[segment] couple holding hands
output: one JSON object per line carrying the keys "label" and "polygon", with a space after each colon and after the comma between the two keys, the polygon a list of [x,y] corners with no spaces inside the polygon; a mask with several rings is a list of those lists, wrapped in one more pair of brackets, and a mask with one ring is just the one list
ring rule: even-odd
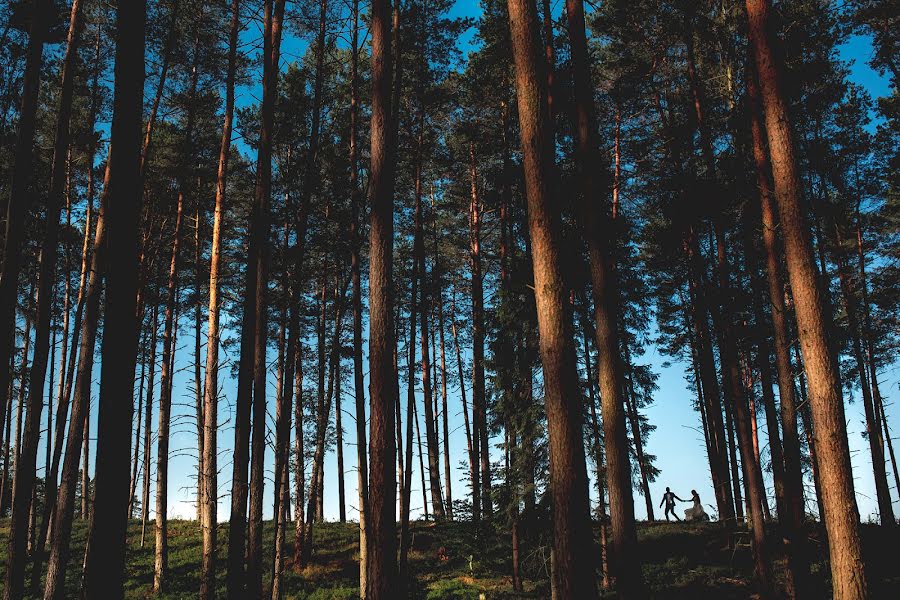
{"label": "couple holding hands", "polygon": [[[709,517],[703,509],[699,495],[696,490],[692,490],[692,498],[693,506],[685,511],[685,521],[709,521]],[[665,517],[668,522],[670,513],[677,521],[681,521],[674,509],[676,500],[683,502],[689,502],[680,498],[666,486],[666,490],[659,507],[665,506]]]}

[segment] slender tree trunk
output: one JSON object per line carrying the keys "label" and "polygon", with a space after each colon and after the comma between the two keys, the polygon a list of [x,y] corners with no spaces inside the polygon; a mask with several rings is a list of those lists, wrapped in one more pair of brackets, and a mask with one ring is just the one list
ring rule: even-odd
{"label": "slender tree trunk", "polygon": [[132,397],[138,337],[136,312],[139,214],[141,206],[140,151],[146,6],[143,0],[118,5],[114,111],[111,132],[109,203],[105,208],[109,229],[107,248],[109,255],[109,271],[104,318],[98,426],[98,438],[94,514],[103,516],[92,521],[87,548],[83,593],[85,597],[122,598],[124,581],[131,427],[133,404],[121,399]]}
{"label": "slender tree trunk", "polygon": [[305,526],[304,512],[305,508],[305,489],[306,485],[305,472],[304,411],[304,401],[302,385],[302,342],[298,341],[295,358],[295,375],[296,401],[294,406],[295,412],[295,458],[296,462],[295,489],[296,506],[295,515],[295,537],[293,562],[296,569],[300,566],[302,552],[305,542],[304,538]]}
{"label": "slender tree trunk", "polygon": [[[339,360],[336,366],[337,370],[335,377],[335,420],[337,467],[339,522],[346,523],[346,507],[345,496],[344,473],[343,439],[341,389],[341,366]],[[339,339],[334,342],[339,344]]]}
{"label": "slender tree trunk", "polygon": [[417,446],[421,480],[421,487],[423,498],[423,518],[426,523],[429,519],[428,502],[428,494],[423,456],[422,445],[420,430],[419,418],[417,410],[417,405],[413,403],[413,411],[412,418],[415,428]]}
{"label": "slender tree trunk", "polygon": [[[8,393],[10,372],[5,369],[9,361],[15,330],[15,310],[25,226],[32,202],[33,194],[29,193],[29,182],[32,173],[33,151],[40,86],[44,39],[48,25],[43,18],[50,10],[47,0],[31,0],[31,12],[36,17],[31,19],[26,52],[19,118],[9,190],[10,197],[6,207],[6,225],[0,265],[0,365],[5,365],[0,370],[0,423],[4,419]],[[20,546],[24,533],[20,533],[22,523],[11,526],[7,559],[7,575],[5,580],[20,580],[24,575],[24,559]],[[18,512],[13,499],[13,514],[19,516],[28,500],[20,496]],[[10,597],[9,584],[4,586],[4,597]],[[16,587],[12,592],[18,592],[21,584],[13,582]],[[15,478],[19,477],[19,466],[17,461]],[[13,543],[19,554],[13,556]],[[23,473],[23,478],[34,477]],[[11,573],[9,567],[15,567]],[[30,485],[28,495],[30,499]]]}
{"label": "slender tree trunk", "polygon": [[550,488],[554,536],[553,579],[558,598],[591,598],[597,596],[591,536],[587,476],[582,437],[582,419],[572,333],[572,324],[566,312],[565,285],[562,279],[560,240],[558,225],[559,215],[550,196],[554,167],[552,136],[548,135],[548,115],[544,75],[546,67],[540,53],[537,19],[534,6],[523,0],[507,0],[516,77],[521,144],[524,156],[524,171],[534,275],[534,284],[540,340],[540,352],[544,373],[544,392],[550,442]]}
{"label": "slender tree trunk", "polygon": [[349,277],[344,284],[337,283],[335,287],[335,300],[334,334],[329,355],[329,375],[324,400],[324,406],[317,416],[316,437],[316,443],[307,509],[307,520],[305,525],[304,542],[300,556],[299,567],[307,566],[311,558],[313,547],[313,524],[320,521],[315,513],[316,508],[319,504],[321,473],[324,469],[324,458],[326,450],[326,439],[328,426],[333,401],[337,387],[338,369],[340,357],[340,349],[341,329],[344,312],[344,301],[350,281]]}
{"label": "slender tree trunk", "polygon": [[[195,332],[194,349],[194,376],[197,441],[198,447],[196,511],[197,519],[202,531],[203,474],[204,446],[204,430],[203,423],[204,395],[203,391],[204,381],[202,376],[201,357],[202,342],[201,337],[202,322],[201,267],[201,239],[200,235],[201,223],[201,201],[198,194],[195,215],[194,264],[194,288],[195,292],[194,307],[194,328]],[[197,190],[200,186],[198,181]]]}
{"label": "slender tree trunk", "polygon": [[201,521],[203,544],[201,566],[200,600],[212,600],[215,596],[218,491],[218,467],[217,458],[219,339],[220,335],[219,316],[221,303],[219,299],[222,237],[222,221],[225,209],[225,200],[233,121],[237,52],[237,41],[240,24],[239,15],[239,0],[232,0],[227,73],[225,85],[225,113],[219,152],[210,260],[209,296],[206,377],[204,388],[203,431],[203,446],[205,455],[202,462],[204,483],[201,510]]}
{"label": "slender tree trunk", "polygon": [[480,515],[480,489],[478,483],[479,475],[478,470],[477,449],[473,441],[473,435],[469,417],[469,411],[466,398],[465,378],[463,372],[463,362],[457,334],[456,321],[455,288],[451,302],[451,330],[457,362],[457,373],[459,381],[467,446],[467,452],[472,493],[473,522],[478,523]]}
{"label": "slender tree trunk", "polygon": [[144,432],[144,452],[143,459],[144,465],[141,510],[141,529],[140,548],[144,547],[146,528],[149,517],[150,489],[151,442],[151,430],[153,405],[158,327],[158,304],[154,303],[151,320],[150,356],[149,379],[146,410],[144,416],[145,421]]}
{"label": "slender tree trunk", "polygon": [[182,234],[184,195],[183,189],[178,195],[172,247],[168,276],[166,305],[164,315],[163,349],[160,379],[161,383],[157,445],[155,555],[153,591],[158,594],[168,592],[168,544],[167,525],[168,487],[168,469],[173,376],[174,332],[176,316],[177,285],[178,279],[178,259]]}
{"label": "slender tree trunk", "polygon": [[394,343],[393,314],[393,197],[396,137],[392,132],[391,91],[392,55],[391,49],[390,0],[372,0],[370,22],[372,60],[371,155],[369,186],[371,212],[370,221],[370,314],[369,325],[370,420],[369,521],[366,585],[366,600],[385,600],[394,596],[397,590],[396,541],[396,483],[393,460],[395,455],[394,428],[396,367],[393,362]]}
{"label": "slender tree trunk", "polygon": [[[442,414],[444,466],[444,483],[446,498],[446,514],[448,519],[453,520],[452,490],[451,485],[452,475],[449,449],[448,404],[447,368],[445,356],[445,335],[444,328],[443,295],[441,285],[441,274],[439,269],[435,276],[437,287],[436,291],[438,318],[437,325],[440,348],[441,396],[442,403],[441,410]],[[437,263],[437,238],[435,238],[435,260]]]}
{"label": "slender tree trunk", "polygon": [[358,181],[359,77],[358,73],[359,51],[359,0],[353,0],[352,6],[351,57],[350,139],[349,150],[351,197],[351,267],[353,318],[353,351],[358,496],[359,510],[359,536],[360,574],[359,591],[361,600],[366,600],[368,514],[369,510],[368,489],[365,395],[362,344],[362,292],[360,254],[363,241],[360,229],[360,214],[364,209]]}
{"label": "slender tree trunk", "polygon": [[749,21],[749,34],[759,81],[774,182],[775,197],[778,205],[788,269],[809,391],[825,510],[825,521],[828,534],[833,593],[836,600],[866,597],[868,592],[860,541],[858,510],[856,506],[840,383],[828,341],[823,299],[817,281],[811,246],[802,215],[800,178],[794,148],[790,117],[779,79],[781,68],[775,53],[776,41],[770,20],[770,4],[768,0],[745,0]]}
{"label": "slender tree trunk", "polygon": [[481,511],[483,518],[489,518],[492,512],[490,462],[487,423],[486,396],[484,366],[484,335],[483,280],[481,266],[480,234],[481,220],[481,202],[479,197],[478,180],[474,142],[469,141],[469,149],[471,194],[470,199],[470,258],[472,298],[473,362],[473,383],[472,394],[473,416],[473,427],[479,451],[479,462]]}
{"label": "slender tree trunk", "polygon": [[266,36],[268,48],[264,48],[264,92],[258,149],[257,182],[255,193],[256,216],[258,220],[256,253],[248,253],[257,263],[255,284],[254,323],[252,434],[250,468],[249,513],[247,556],[247,598],[256,599],[263,596],[263,514],[266,436],[267,314],[268,265],[269,259],[268,243],[270,224],[270,204],[272,169],[272,141],[277,94],[282,26],[286,0],[275,0],[267,19]]}
{"label": "slender tree trunk", "polygon": [[[269,224],[269,196],[271,189],[271,165],[272,131],[280,49],[282,17],[284,12],[284,0],[267,0],[265,4],[263,98],[257,164],[257,180],[251,217],[244,300],[234,447],[231,518],[229,524],[227,598],[260,598],[262,594],[262,538],[263,465],[265,414],[265,391],[266,303]],[[250,488],[253,496],[250,501],[249,532],[245,530],[247,523],[248,475],[250,459],[251,408],[254,435],[252,469]],[[247,573],[244,572],[245,542],[247,538]]]}
{"label": "slender tree trunk", "polygon": [[435,413],[432,402],[432,392],[434,383],[431,371],[433,353],[429,353],[429,326],[428,317],[431,309],[429,293],[426,287],[426,266],[424,236],[424,220],[422,202],[422,180],[420,163],[416,179],[416,198],[414,255],[418,256],[418,275],[421,287],[419,314],[421,333],[422,375],[424,412],[426,435],[426,446],[428,458],[428,470],[432,507],[435,520],[443,519],[445,514],[440,481],[438,436],[435,425]]}
{"label": "slender tree trunk", "polygon": [[[608,519],[605,500],[606,478],[606,470],[604,462],[603,450],[604,446],[600,423],[597,415],[593,372],[591,367],[592,363],[587,326],[589,321],[589,315],[585,314],[585,318],[582,329],[586,376],[589,395],[591,425],[595,450],[595,470],[598,499],[598,509],[600,525],[600,553],[601,585],[604,589],[608,588],[610,583],[609,562],[609,554],[607,548],[607,525]],[[648,509],[652,510],[652,502],[648,502]],[[653,521],[653,517],[648,515],[648,520]],[[652,511],[647,514],[652,515]]]}

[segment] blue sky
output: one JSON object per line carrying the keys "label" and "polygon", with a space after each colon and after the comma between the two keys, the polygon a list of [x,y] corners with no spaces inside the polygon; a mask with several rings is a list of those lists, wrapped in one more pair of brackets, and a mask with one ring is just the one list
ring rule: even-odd
{"label": "blue sky", "polygon": [[[656,456],[661,475],[651,489],[656,506],[665,487],[669,486],[682,497],[688,497],[691,489],[697,489],[706,504],[714,503],[699,416],[691,409],[692,395],[683,379],[685,365],[676,362],[664,367],[665,357],[650,345],[644,358],[660,376],[654,404],[645,412],[657,429],[651,436],[646,450]],[[170,517],[192,518],[195,514],[194,501],[196,458],[196,432],[192,420],[193,410],[192,373],[183,367],[175,374],[168,510]],[[864,520],[873,517],[876,506],[870,454],[863,436],[864,418],[861,402],[853,401],[847,404],[848,429],[860,512]],[[220,495],[219,518],[228,518],[233,431],[232,409],[235,396],[234,382],[226,380],[220,408],[219,456],[220,460],[219,491]],[[870,40],[858,36],[850,39],[841,49],[842,57],[852,61],[851,78],[877,97],[887,94],[888,82],[865,64],[872,51]],[[344,385],[345,473],[348,518],[356,518],[356,462],[352,386]],[[467,492],[462,480],[465,445],[458,389],[450,390],[450,444],[454,498],[460,498]],[[325,460],[325,516],[329,521],[338,517],[336,459],[333,450]],[[897,424],[900,412],[893,403],[898,397],[900,370],[896,364],[882,372],[881,384],[891,422]],[[190,364],[193,333],[189,319],[180,324],[178,366]],[[283,54],[285,62],[302,54],[305,43],[286,32]],[[471,0],[456,2],[453,14],[460,16],[477,16],[481,9]],[[267,457],[266,518],[271,518],[272,452],[270,448]],[[258,98],[258,84],[238,91],[238,105],[248,105]],[[414,516],[421,511],[420,477],[416,471],[413,478],[412,504]],[[767,454],[764,414],[759,416],[760,448]],[[270,415],[274,414],[275,379],[274,370],[269,382]],[[646,517],[643,499],[635,489],[635,505],[638,518]],[[91,434],[96,435],[96,390],[93,399]],[[767,476],[766,481],[770,497],[772,493],[771,478]],[[270,348],[268,356],[271,363],[277,354]],[[253,25],[247,35],[257,35],[257,27]],[[39,449],[39,465],[43,463],[44,450]],[[352,366],[347,362],[344,368],[349,375]],[[467,45],[472,38],[469,33],[463,40]],[[561,3],[557,0],[554,10],[561,10]],[[157,427],[155,406],[153,430]],[[313,385],[308,377],[305,387]],[[152,447],[155,458],[155,440]]]}

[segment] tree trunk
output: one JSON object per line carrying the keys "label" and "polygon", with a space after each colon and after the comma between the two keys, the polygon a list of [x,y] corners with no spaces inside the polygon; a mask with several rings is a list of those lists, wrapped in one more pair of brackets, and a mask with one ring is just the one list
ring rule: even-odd
{"label": "tree trunk", "polygon": [[168,482],[168,470],[173,374],[174,334],[177,293],[178,259],[182,234],[184,190],[178,193],[174,231],[167,286],[167,298],[164,316],[163,348],[160,381],[159,418],[157,444],[155,554],[153,591],[157,594],[168,592],[168,539],[167,530]]}
{"label": "tree trunk", "polygon": [[479,475],[478,471],[479,467],[477,456],[477,449],[473,442],[473,436],[469,416],[469,411],[466,398],[465,379],[463,373],[463,363],[457,334],[456,323],[455,289],[451,301],[451,329],[457,362],[457,371],[459,381],[465,432],[466,437],[470,479],[472,490],[472,500],[473,522],[477,523],[480,516],[480,490],[478,484]]}
{"label": "tree trunk", "polygon": [[426,265],[424,235],[424,220],[422,202],[422,165],[418,164],[416,182],[416,193],[414,255],[418,257],[418,274],[421,290],[419,313],[421,335],[422,373],[423,395],[427,453],[428,457],[428,470],[432,507],[435,520],[443,519],[445,515],[444,505],[441,492],[438,437],[435,425],[435,413],[432,402],[432,386],[437,384],[432,379],[432,355],[429,351],[429,324],[428,319],[431,308],[429,293],[426,287]]}
{"label": "tree trunk", "polygon": [[360,557],[359,572],[360,576],[359,593],[362,600],[366,600],[366,593],[368,516],[369,509],[367,456],[364,372],[362,346],[362,288],[360,268],[360,254],[363,241],[360,229],[360,213],[364,211],[363,200],[360,194],[358,177],[359,81],[358,69],[359,55],[359,0],[352,0],[351,60],[350,137],[349,150],[351,198],[351,265],[353,324],[353,352],[358,495],[359,511],[359,553]]}
{"label": "tree trunk", "polygon": [[278,81],[282,25],[286,0],[275,0],[267,19],[264,55],[263,97],[257,167],[257,183],[255,193],[255,207],[258,224],[256,253],[247,253],[257,262],[255,282],[254,323],[252,433],[250,471],[248,544],[247,549],[247,598],[257,599],[263,596],[263,511],[265,468],[266,426],[267,324],[270,205],[272,170],[272,150],[276,99],[278,94]]}
{"label": "tree trunk", "polygon": [[[597,199],[604,189],[593,174],[606,169],[600,160],[594,113],[590,65],[585,31],[584,10],[581,0],[567,0],[566,7],[571,45],[575,90],[577,138],[576,147],[583,196],[582,200],[593,294],[599,382],[605,441],[612,535],[612,574],[623,599],[645,595],[640,569],[632,492],[630,458],[626,430],[623,365],[620,354],[618,305],[620,301],[612,255],[615,246],[613,227],[603,208],[607,204]],[[640,453],[640,430],[636,428],[634,442]],[[644,491],[649,504],[649,491]]]}
{"label": "tree trunk", "polygon": [[150,488],[151,443],[151,433],[153,398],[154,394],[157,340],[159,323],[158,322],[158,304],[154,303],[151,320],[150,358],[149,379],[146,410],[144,416],[145,421],[144,432],[144,454],[143,459],[144,465],[141,516],[141,529],[140,548],[144,547],[146,528],[149,516]]}
{"label": "tree trunk", "polygon": [[[263,63],[263,96],[257,164],[257,180],[251,217],[243,307],[243,314],[235,423],[235,435],[228,553],[227,598],[260,598],[262,594],[262,521],[265,400],[266,295],[268,280],[269,197],[271,189],[271,162],[272,134],[284,0],[266,0]],[[250,486],[252,495],[249,519],[249,532],[245,530],[247,523],[247,507],[251,409],[253,414],[253,465]],[[247,573],[244,573],[245,542],[248,536]]]}
{"label": "tree trunk", "polygon": [[558,597],[592,598],[597,596],[590,524],[587,475],[582,437],[582,417],[570,318],[566,313],[565,285],[561,273],[559,215],[550,194],[554,166],[552,137],[548,135],[548,115],[544,75],[546,67],[540,53],[536,13],[533,5],[523,0],[507,0],[515,69],[521,142],[524,158],[524,171],[534,275],[534,284],[540,340],[540,352],[544,373],[544,392],[550,442],[550,491],[553,510],[553,578]]}
{"label": "tree trunk", "polygon": [[856,505],[840,382],[828,341],[823,299],[818,285],[810,242],[803,220],[799,170],[795,156],[790,117],[779,79],[782,68],[774,54],[776,41],[769,16],[770,4],[768,0],[745,0],[749,21],[749,35],[758,75],[773,173],[775,195],[779,210],[788,269],[809,391],[825,510],[825,520],[828,537],[834,599],[866,598],[868,592],[860,541],[858,509]]}
{"label": "tree trunk", "polygon": [[396,138],[391,120],[391,82],[392,64],[391,49],[390,0],[372,0],[370,18],[372,64],[371,155],[369,186],[371,212],[370,219],[370,311],[369,326],[370,419],[369,522],[365,597],[369,600],[385,600],[394,596],[397,590],[396,543],[396,498],[394,422],[396,369],[393,361],[394,343],[393,314],[393,197]]}
{"label": "tree trunk", "polygon": [[470,141],[469,148],[471,194],[469,211],[470,215],[470,253],[473,345],[473,380],[472,395],[474,440],[478,447],[479,461],[481,513],[484,518],[490,518],[492,511],[489,445],[488,441],[484,357],[484,336],[483,279],[481,265],[480,234],[482,208],[478,187],[478,178],[474,142]]}
{"label": "tree trunk", "polygon": [[780,417],[782,430],[785,513],[779,512],[779,519],[787,561],[787,590],[789,597],[806,598],[809,588],[809,567],[804,529],[806,515],[803,500],[802,468],[797,420],[797,405],[790,351],[791,344],[785,302],[785,292],[780,261],[782,253],[777,234],[778,225],[770,181],[770,167],[764,135],[758,86],[754,69],[747,77],[747,89],[750,106],[752,148],[757,186],[759,195],[763,245],[765,253],[768,298],[773,328],[773,342],[779,391]]}
{"label": "tree trunk", "polygon": [[[6,209],[6,224],[0,269],[0,364],[5,368],[0,368],[0,423],[5,418],[10,372],[5,367],[9,361],[15,333],[15,310],[25,225],[32,202],[33,194],[29,193],[29,181],[32,175],[33,151],[40,86],[43,46],[48,25],[42,17],[50,12],[47,0],[31,0],[31,10],[35,18],[31,19],[26,54],[24,75],[21,82],[22,90],[13,166],[9,186],[10,194]],[[9,551],[7,555],[7,575],[5,580],[21,580],[24,576],[24,558],[20,547],[21,541],[11,535],[9,539]],[[13,514],[22,515],[21,508],[29,502],[26,498],[20,498],[20,508],[17,512],[13,501]],[[14,533],[23,540],[20,523],[11,527],[10,534]],[[9,585],[4,585],[4,596],[9,597]],[[18,554],[14,556],[12,552],[14,543]],[[16,479],[20,470],[16,462]],[[19,590],[22,584],[17,584],[14,592]]]}
{"label": "tree trunk", "polygon": [[203,423],[204,457],[202,462],[203,468],[204,492],[201,506],[202,548],[200,595],[201,600],[211,600],[215,596],[218,486],[217,439],[218,417],[218,383],[220,324],[219,275],[221,266],[222,222],[225,209],[225,200],[235,99],[234,92],[236,73],[237,41],[240,24],[239,15],[239,0],[232,0],[227,73],[225,85],[225,113],[219,152],[210,261],[207,356],[204,391]]}
{"label": "tree trunk", "polygon": [[88,541],[83,590],[85,597],[122,598],[124,581],[131,428],[133,405],[122,398],[132,398],[138,337],[136,310],[138,249],[137,244],[142,191],[140,176],[140,132],[142,108],[146,6],[143,0],[118,5],[114,111],[111,132],[110,174],[108,187],[110,200],[107,206],[109,267],[104,320],[99,407],[94,515],[102,515],[101,519],[93,519]]}
{"label": "tree trunk", "polygon": [[[341,370],[340,359],[336,366],[337,371],[335,375],[335,421],[337,464],[338,498],[339,522],[346,523],[346,509],[345,496],[344,473],[343,438],[341,391]],[[333,343],[339,344],[339,339]]]}

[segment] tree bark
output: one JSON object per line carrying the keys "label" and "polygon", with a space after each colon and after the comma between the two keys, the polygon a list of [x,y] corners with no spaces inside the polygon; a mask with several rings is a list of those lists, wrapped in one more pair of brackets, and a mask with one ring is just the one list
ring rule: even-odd
{"label": "tree bark", "polygon": [[83,593],[86,597],[123,598],[131,431],[133,404],[121,399],[132,398],[138,337],[136,310],[138,249],[137,244],[142,191],[140,176],[140,132],[142,109],[146,2],[137,0],[118,5],[114,111],[111,132],[109,199],[107,206],[109,267],[104,320],[98,424],[98,437],[93,514],[103,516],[92,521],[87,548]]}
{"label": "tree bark", "polygon": [[[6,208],[6,224],[0,267],[0,365],[5,365],[0,370],[0,423],[5,419],[10,373],[5,367],[9,362],[15,331],[15,310],[25,225],[32,203],[33,194],[29,193],[29,182],[32,173],[33,151],[40,86],[43,47],[48,25],[43,17],[50,12],[47,0],[33,0],[30,4],[33,16],[29,32],[24,74],[21,82],[22,90],[13,166],[9,185],[10,195]],[[14,579],[20,580],[24,575],[24,558],[20,551],[15,558],[12,552],[14,543],[18,551],[20,542],[11,535],[15,533],[20,537],[21,524],[11,527],[9,539],[10,551],[7,555],[8,574],[5,580]],[[8,597],[9,586],[4,585],[4,596]],[[20,505],[28,504],[28,499],[20,499]],[[11,566],[15,566],[14,573],[8,573]],[[16,478],[20,469],[16,463]],[[21,508],[15,514],[21,514]]]}
{"label": "tree bark", "polygon": [[268,272],[269,254],[270,204],[272,169],[272,149],[276,100],[278,93],[278,80],[283,17],[285,9],[285,0],[274,0],[274,7],[268,4],[270,11],[265,34],[264,55],[263,97],[257,167],[257,182],[255,192],[255,205],[258,222],[256,253],[247,253],[257,263],[255,285],[254,322],[252,433],[250,471],[248,545],[247,550],[247,598],[257,599],[263,596],[263,516],[266,434],[266,378],[268,367],[266,359],[267,337]]}
{"label": "tree bark", "polygon": [[[235,436],[228,552],[227,582],[227,597],[231,599],[244,598],[260,598],[262,594],[262,538],[263,465],[265,414],[265,400],[266,294],[268,282],[267,264],[270,212],[272,130],[277,82],[284,0],[266,0],[263,54],[263,97],[257,163],[257,179],[251,215],[244,297],[235,427]],[[250,485],[252,495],[249,519],[249,532],[245,530],[247,523],[247,509],[251,408],[254,434],[252,469]],[[247,558],[247,573],[244,572],[245,543],[248,537]]]}
{"label": "tree bark", "polygon": [[359,57],[359,0],[353,0],[352,6],[351,55],[350,138],[349,147],[351,202],[351,267],[353,318],[353,352],[358,495],[359,511],[359,536],[360,574],[359,591],[361,600],[366,600],[368,515],[369,509],[367,454],[364,374],[362,344],[362,292],[360,254],[363,241],[360,229],[360,213],[364,212],[363,199],[360,193],[358,177],[359,81],[358,67]]}
{"label": "tree bark", "polygon": [[393,362],[394,342],[393,313],[393,193],[396,138],[391,120],[391,84],[392,62],[391,49],[390,0],[372,0],[370,22],[372,63],[371,146],[371,162],[369,182],[370,204],[370,314],[369,325],[370,420],[369,521],[370,529],[367,538],[366,600],[385,600],[395,596],[397,580],[396,551],[396,497],[394,423],[396,370]]}
{"label": "tree bark", "polygon": [[184,192],[183,188],[178,195],[170,264],[168,273],[167,298],[164,314],[164,327],[162,361],[160,379],[159,417],[157,442],[155,553],[153,590],[156,594],[168,592],[168,540],[167,529],[169,434],[171,415],[173,372],[172,368],[175,350],[174,337],[178,273],[178,258],[182,234]]}
{"label": "tree bark", "polygon": [[[577,139],[576,152],[582,187],[584,224],[589,256],[594,308],[596,344],[598,349],[598,373],[606,450],[607,478],[609,490],[612,539],[612,560],[610,568],[622,598],[641,598],[645,593],[640,568],[632,491],[630,456],[626,432],[623,364],[618,336],[619,318],[617,307],[620,300],[612,258],[614,234],[609,218],[604,209],[606,202],[598,201],[604,186],[596,180],[594,174],[606,170],[600,159],[593,105],[593,90],[585,28],[584,10],[582,0],[567,0],[566,8],[571,46],[575,90]],[[640,449],[640,431],[633,440]]]}
{"label": "tree bark", "polygon": [[781,263],[782,249],[777,236],[778,224],[770,180],[771,171],[763,127],[758,86],[754,69],[747,77],[747,89],[750,108],[752,148],[759,199],[766,267],[768,300],[772,322],[776,369],[778,382],[783,453],[785,512],[778,511],[787,561],[787,594],[800,599],[807,596],[809,588],[809,565],[804,532],[805,512],[799,435],[797,421],[797,404],[790,350],[791,345]]}
{"label": "tree bark", "polygon": [[[52,310],[53,283],[55,279],[59,230],[60,209],[67,185],[66,167],[70,141],[70,121],[74,94],[75,62],[80,38],[81,0],[72,0],[66,49],[62,67],[59,102],[51,170],[51,180],[46,212],[46,223],[40,265],[35,352],[31,374],[31,398],[40,399],[42,395],[47,362],[46,346],[48,342],[49,332],[41,333],[42,322],[46,319],[47,326]],[[54,435],[51,425],[52,401],[48,401],[47,453],[45,487],[43,512],[35,550],[30,588],[32,594],[37,594],[42,570],[47,532],[56,502],[56,484],[61,455],[65,421],[68,411],[68,402],[62,398],[68,327],[68,273],[66,287],[65,327],[57,404],[57,427]],[[29,412],[26,418],[26,449],[28,445],[28,421],[33,403],[29,401]],[[50,400],[52,396],[53,370],[51,365],[51,383]],[[40,383],[35,382],[35,376],[40,376]],[[39,404],[35,415],[41,414]],[[51,444],[55,447],[51,457]],[[17,475],[20,466],[17,461]]]}
{"label": "tree bark", "polygon": [[566,288],[561,275],[560,237],[558,226],[559,216],[550,194],[554,167],[552,138],[549,134],[544,60],[540,54],[537,18],[533,4],[520,0],[507,0],[515,69],[521,142],[524,158],[524,172],[532,253],[541,358],[544,371],[544,392],[550,442],[550,491],[553,510],[553,579],[558,597],[592,598],[597,596],[591,535],[586,466],[582,437],[582,419],[570,316],[566,314],[565,299]]}
{"label": "tree bark", "polygon": [[828,536],[834,599],[866,598],[868,592],[860,541],[858,509],[856,505],[840,383],[828,339],[824,302],[818,285],[810,242],[803,219],[799,170],[794,150],[791,122],[780,80],[782,68],[775,54],[776,41],[770,20],[770,2],[766,0],[745,0],[749,21],[749,34],[759,81],[774,182],[789,276],[809,390],[825,511],[825,520]]}
{"label": "tree bark", "polygon": [[209,296],[206,377],[204,388],[203,430],[205,455],[202,462],[204,483],[201,510],[202,546],[200,600],[212,600],[215,596],[218,488],[218,466],[217,457],[219,340],[220,336],[219,316],[221,303],[219,299],[222,235],[222,221],[224,216],[235,99],[234,94],[236,71],[238,35],[240,25],[239,0],[232,0],[227,73],[225,85],[225,112],[218,161],[215,202],[210,260]]}

